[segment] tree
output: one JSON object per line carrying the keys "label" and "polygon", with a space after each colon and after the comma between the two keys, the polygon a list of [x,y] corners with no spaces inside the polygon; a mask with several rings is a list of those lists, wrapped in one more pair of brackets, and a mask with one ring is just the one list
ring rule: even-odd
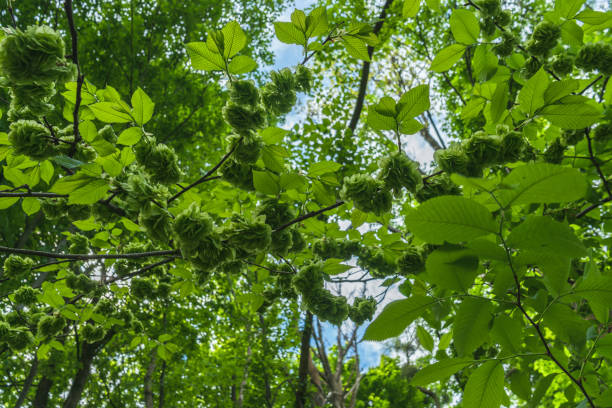
{"label": "tree", "polygon": [[[610,14],[576,3],[558,0],[549,14],[541,1],[506,8],[494,0],[464,5],[385,1],[366,19],[366,7],[352,2],[291,13],[291,20],[273,23],[278,40],[301,47],[303,59],[297,66],[255,75],[257,51],[239,22],[227,19],[202,35],[196,23],[204,4],[177,10],[186,20],[165,30],[171,4],[163,2],[135,17],[136,3],[86,2],[78,12],[99,8],[110,17],[99,24],[79,24],[70,0],[63,2],[68,53],[58,23],[21,26],[41,13],[38,2],[3,14],[9,24],[0,43],[0,75],[10,101],[6,107],[7,133],[0,134],[0,155],[3,165],[0,205],[7,232],[2,247],[0,349],[7,404],[44,406],[120,405],[138,395],[145,406],[306,406],[313,317],[339,326],[349,318],[358,326],[373,318],[378,301],[396,286],[405,298],[389,303],[366,330],[365,339],[376,341],[396,337],[417,320],[416,334],[430,364],[391,383],[403,391],[409,379],[413,397],[436,405],[437,397],[461,390],[462,407],[497,407],[521,401],[528,404],[610,406],[609,325],[612,283],[607,257],[610,191],[608,180],[612,46],[609,42]],[[335,406],[356,406],[363,376],[356,357],[344,378],[328,365],[333,356],[322,346],[316,347]],[[344,85],[316,97],[311,119],[291,132],[277,126],[303,96],[326,86],[307,65],[335,70],[337,84],[356,85],[356,99]],[[348,299],[330,291],[330,284],[379,282],[381,294]],[[432,166],[423,166],[406,155],[405,145],[417,133],[435,150]],[[102,28],[114,31],[117,53],[100,69],[106,50]],[[375,49],[390,54],[374,71],[378,89],[367,95]],[[337,348],[339,368],[357,341],[355,334]],[[419,80],[406,81],[405,72],[436,77],[433,87]],[[208,146],[192,136],[199,126],[212,134]],[[432,60],[406,68],[405,54]],[[307,311],[300,339],[297,327],[301,308]],[[204,88],[210,112],[198,110]],[[517,35],[519,23],[531,27],[527,37]],[[452,375],[450,386],[429,386]],[[183,41],[192,67],[183,66]],[[385,370],[396,372],[395,364],[383,359]],[[107,374],[128,373],[121,382]],[[402,39],[414,46],[402,54]],[[52,17],[61,10],[51,3]],[[257,23],[253,34],[266,31]],[[314,341],[322,345],[320,328]]]}

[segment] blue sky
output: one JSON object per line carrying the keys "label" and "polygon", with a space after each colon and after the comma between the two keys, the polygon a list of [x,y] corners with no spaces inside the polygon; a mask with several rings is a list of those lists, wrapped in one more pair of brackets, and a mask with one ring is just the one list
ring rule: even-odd
{"label": "blue sky", "polygon": [[[294,66],[300,62],[302,58],[300,46],[286,44],[282,43],[275,38],[272,43],[271,48],[275,55],[275,62],[272,69],[277,69]],[[378,365],[380,357],[383,354],[385,346],[383,343],[371,342],[363,342],[359,344],[360,364],[362,370],[366,370],[369,367]],[[292,11],[296,8],[304,10],[316,3],[314,0],[297,0],[295,5],[284,10],[278,21],[289,21]],[[337,327],[330,324],[324,323],[323,326],[325,341],[328,347],[336,343]],[[289,114],[286,119],[283,127],[289,129],[296,123],[304,119],[305,111],[300,109],[298,112]],[[398,297],[397,291],[390,291],[386,301],[378,307],[380,312],[383,305],[387,303],[394,298]],[[369,295],[374,295],[382,290],[376,285],[371,285],[368,288]],[[358,329],[358,338],[363,336],[367,323]],[[343,294],[347,294],[354,289],[345,285],[342,289]],[[353,302],[349,296],[349,303]],[[301,102],[306,101],[301,97]]]}

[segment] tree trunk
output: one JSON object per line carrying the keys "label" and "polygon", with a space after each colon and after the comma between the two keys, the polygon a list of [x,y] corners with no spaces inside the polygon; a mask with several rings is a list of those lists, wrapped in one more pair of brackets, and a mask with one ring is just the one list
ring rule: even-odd
{"label": "tree trunk", "polygon": [[90,375],[91,366],[94,358],[101,349],[110,341],[114,334],[111,330],[103,339],[95,343],[90,344],[84,343],[82,347],[81,358],[81,367],[77,372],[74,378],[67,397],[63,405],[63,408],[77,408]]}
{"label": "tree trunk", "polygon": [[21,408],[26,399],[34,379],[37,373],[38,364],[38,360],[36,355],[34,355],[32,364],[29,372],[24,382],[24,384],[20,393],[17,401],[14,408]]}
{"label": "tree trunk", "polygon": [[157,347],[152,349],[150,364],[149,363],[144,379],[144,392],[145,408],[153,408],[154,406],[152,377],[155,371],[157,363]]}
{"label": "tree trunk", "polygon": [[308,367],[310,352],[310,344],[312,333],[313,314],[308,311],[306,313],[304,324],[304,328],[302,332],[300,352],[300,356],[298,376],[298,380],[295,403],[295,408],[305,408],[306,404],[306,397],[308,382]]}
{"label": "tree trunk", "polygon": [[47,377],[43,377],[40,381],[38,385],[32,407],[35,408],[47,408],[48,404],[49,397],[50,391],[54,381]]}

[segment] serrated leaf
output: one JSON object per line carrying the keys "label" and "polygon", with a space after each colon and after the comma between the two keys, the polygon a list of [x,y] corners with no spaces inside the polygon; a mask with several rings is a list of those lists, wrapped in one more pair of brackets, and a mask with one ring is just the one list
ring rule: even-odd
{"label": "serrated leaf", "polygon": [[420,326],[417,326],[416,334],[419,341],[419,344],[428,351],[432,353],[434,346],[434,341],[432,336],[428,333],[426,329],[419,325]]}
{"label": "serrated leaf", "polygon": [[569,96],[559,101],[563,104],[555,104],[544,107],[540,112],[541,116],[548,120],[554,125],[567,129],[582,129],[590,126],[599,120],[602,114],[601,108],[597,105],[585,102],[585,100],[580,100],[573,99],[570,101],[578,103],[563,103]]}
{"label": "serrated leaf", "polygon": [[462,57],[466,47],[462,44],[452,44],[439,52],[435,57],[431,64],[430,69],[436,72],[443,72],[448,70]]}
{"label": "serrated leaf", "polygon": [[290,44],[305,45],[306,41],[305,35],[291,22],[275,22],[274,25],[276,35],[279,40],[284,43]]}
{"label": "serrated leaf", "polygon": [[349,55],[355,58],[366,61],[370,61],[370,57],[368,51],[365,41],[355,36],[346,35],[341,38]]}
{"label": "serrated leaf", "polygon": [[228,65],[228,69],[231,74],[236,74],[236,75],[245,73],[250,72],[257,68],[257,64],[255,60],[248,56],[241,55],[234,57]]}
{"label": "serrated leaf", "polygon": [[139,142],[142,136],[142,132],[141,128],[137,127],[130,127],[122,132],[117,139],[117,143],[122,145],[131,146]]}
{"label": "serrated leaf", "polygon": [[322,162],[317,162],[310,165],[309,169],[308,174],[313,177],[320,176],[327,173],[334,173],[338,171],[342,167],[340,164],[330,161],[320,161]]}
{"label": "serrated leaf", "polygon": [[402,14],[404,18],[412,18],[416,16],[419,10],[420,6],[420,0],[405,0],[403,5]]}
{"label": "serrated leaf", "polygon": [[503,179],[502,185],[509,189],[498,192],[498,199],[504,208],[516,205],[536,203],[553,203],[574,201],[583,197],[586,192],[587,184],[585,177],[576,169],[545,163],[532,163],[513,169],[508,176]]}
{"label": "serrated leaf", "polygon": [[536,110],[542,107],[545,103],[544,96],[545,92],[549,85],[549,81],[548,74],[541,68],[526,82],[519,93],[518,98],[519,105],[522,111],[529,116],[533,116]]}
{"label": "serrated leaf", "polygon": [[380,341],[400,335],[411,323],[425,312],[427,308],[436,303],[436,300],[420,295],[415,295],[407,299],[394,301],[388,304],[374,321],[367,328],[363,340]]}
{"label": "serrated leaf", "polygon": [[462,406],[464,408],[499,408],[504,397],[504,374],[503,367],[500,361],[488,361],[475,370],[470,376],[465,387]]}
{"label": "serrated leaf", "polygon": [[467,45],[474,44],[478,39],[480,32],[480,26],[477,18],[472,12],[464,9],[454,9],[450,18],[450,23],[451,31],[456,41]]}
{"label": "serrated leaf", "polygon": [[221,70],[225,70],[225,64],[221,55],[217,53],[212,52],[204,42],[192,42],[186,44],[186,48],[191,60],[191,64],[195,70],[201,70],[210,71]]}
{"label": "serrated leaf", "polygon": [[403,94],[397,104],[397,109],[398,113],[397,118],[398,122],[402,122],[409,118],[415,118],[430,108],[429,89],[429,85],[421,85],[416,87]]}
{"label": "serrated leaf", "polygon": [[488,332],[488,327],[492,317],[491,313],[492,306],[490,301],[481,298],[465,297],[457,311],[453,325],[453,338],[455,347],[459,356],[465,356],[469,355],[481,345],[485,342]]}
{"label": "serrated leaf", "polygon": [[491,121],[494,125],[499,122],[503,113],[507,109],[509,91],[507,82],[503,82],[497,84],[490,106]]}
{"label": "serrated leaf", "polygon": [[256,190],[262,193],[270,195],[275,195],[280,192],[280,188],[278,183],[271,173],[264,171],[259,171],[253,170],[253,184]]}
{"label": "serrated leaf", "polygon": [[100,102],[90,105],[89,107],[97,119],[103,122],[108,123],[127,123],[132,121],[132,118],[129,113],[126,113],[122,106],[116,103],[112,102]]}
{"label": "serrated leaf", "polygon": [[231,21],[225,25],[222,29],[224,43],[223,56],[227,59],[234,56],[241,50],[245,47],[247,39],[246,36],[240,26],[236,21]]}
{"label": "serrated leaf", "polygon": [[495,318],[491,332],[491,336],[495,342],[503,347],[505,351],[511,354],[518,354],[521,348],[522,336],[522,327],[519,321],[504,314],[500,314]]}
{"label": "serrated leaf", "polygon": [[406,228],[416,236],[428,243],[441,244],[445,242],[458,243],[492,233],[496,233],[498,228],[489,211],[482,205],[467,198],[455,196],[439,196],[422,203],[416,210],[411,211],[404,217]]}
{"label": "serrated leaf", "polygon": [[141,126],[147,123],[152,117],[155,105],[148,95],[139,87],[132,96],[131,101],[132,104],[133,116],[137,124]]}
{"label": "serrated leaf", "polygon": [[574,289],[574,293],[586,299],[599,322],[606,323],[609,319],[609,311],[612,306],[612,277],[591,273]]}
{"label": "serrated leaf", "polygon": [[472,286],[474,280],[477,275],[479,262],[477,257],[473,255],[473,252],[464,248],[449,245],[437,249],[429,255],[426,260],[426,264],[427,280],[435,284],[441,288],[460,291],[465,291]]}
{"label": "serrated leaf", "polygon": [[464,368],[474,363],[472,359],[466,358],[449,358],[424,367],[418,371],[410,381],[411,385],[416,386],[425,386],[437,381],[444,380]]}
{"label": "serrated leaf", "polygon": [[581,8],[585,1],[586,0],[555,0],[555,9],[559,12],[560,16],[566,19],[571,19],[575,16]]}
{"label": "serrated leaf", "polygon": [[326,9],[324,6],[315,8],[311,11],[306,20],[306,36],[309,38],[321,36],[325,34],[329,31],[328,21]]}
{"label": "serrated leaf", "polygon": [[107,182],[107,181],[99,179],[92,179],[92,180],[75,190],[69,194],[68,203],[71,204],[93,204],[99,200],[104,198],[110,187]]}
{"label": "serrated leaf", "polygon": [[37,198],[27,197],[23,199],[22,204],[22,209],[27,215],[31,215],[36,213],[40,210],[41,206],[40,202]]}
{"label": "serrated leaf", "polygon": [[563,256],[575,258],[586,255],[586,250],[571,228],[567,225],[559,222],[547,216],[529,215],[521,224],[513,229],[507,238],[506,242],[510,247],[532,251],[547,252],[554,254],[563,254]]}

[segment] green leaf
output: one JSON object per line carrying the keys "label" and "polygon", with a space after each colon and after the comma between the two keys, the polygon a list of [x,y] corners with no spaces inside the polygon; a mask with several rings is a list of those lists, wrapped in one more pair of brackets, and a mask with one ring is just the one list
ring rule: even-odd
{"label": "green leaf", "polygon": [[22,204],[22,209],[27,215],[31,215],[36,213],[40,210],[41,206],[40,202],[37,198],[27,197],[23,199]]}
{"label": "green leaf", "polygon": [[247,40],[246,36],[240,26],[236,21],[231,21],[225,25],[222,29],[224,43],[223,56],[227,59],[234,56],[245,47]]}
{"label": "green leaf", "polygon": [[490,301],[481,298],[465,297],[457,311],[453,325],[453,336],[455,348],[460,356],[465,356],[469,355],[481,345],[485,342],[488,332],[488,328],[491,317],[492,306]]}
{"label": "green leaf", "polygon": [[397,118],[398,122],[401,122],[408,118],[414,118],[426,111],[430,107],[429,90],[429,85],[420,85],[403,94],[397,104],[397,109],[398,113]]}
{"label": "green leaf", "polygon": [[307,38],[317,37],[325,34],[329,31],[328,20],[325,6],[314,8],[306,18],[306,24],[307,28],[305,33]]}
{"label": "green leaf", "polygon": [[497,83],[497,85],[491,101],[490,108],[491,120],[494,125],[499,122],[501,118],[503,113],[507,109],[509,90],[507,82]]}
{"label": "green leaf", "polygon": [[516,369],[511,372],[509,376],[510,384],[510,388],[515,395],[522,399],[528,401],[531,397],[531,389],[532,385],[530,380],[530,376],[528,372],[521,370]]}
{"label": "green leaf", "polygon": [[478,272],[478,258],[473,255],[472,251],[459,247],[447,245],[437,249],[429,255],[426,260],[426,269],[428,280],[441,288],[460,291],[465,291],[472,286],[474,280]]}
{"label": "green leaf", "polygon": [[289,22],[275,22],[274,25],[275,29],[275,33],[280,42],[290,44],[306,45],[306,38],[303,32],[300,31],[293,23]]}
{"label": "green leaf", "polygon": [[514,169],[501,183],[509,189],[498,192],[498,199],[504,208],[516,205],[521,205],[535,203],[556,203],[574,201],[584,197],[587,187],[586,179],[579,170],[563,166],[545,163],[531,163]]}
{"label": "green leaf", "polygon": [[342,37],[342,41],[344,42],[346,49],[349,55],[355,58],[366,61],[370,61],[370,57],[368,51],[365,41],[357,37],[348,35]]}
{"label": "green leaf", "polygon": [[255,60],[248,56],[241,55],[234,57],[228,65],[228,69],[231,74],[236,74],[236,75],[245,73],[250,72],[257,68],[257,64]]}
{"label": "green leaf", "polygon": [[290,132],[282,128],[274,127],[269,127],[259,132],[264,141],[264,143],[268,145],[281,143],[286,135]]}
{"label": "green leaf", "polygon": [[559,12],[560,16],[568,19],[572,19],[578,12],[582,7],[586,0],[555,0],[555,10]]}
{"label": "green leaf", "polygon": [[454,9],[450,18],[450,23],[451,31],[455,39],[458,43],[462,43],[468,45],[476,43],[480,33],[480,26],[477,18],[472,12],[464,9]]}
{"label": "green leaf", "polygon": [[416,16],[419,10],[420,6],[420,0],[405,0],[403,6],[402,14],[404,18],[412,18]]}
{"label": "green leaf", "polygon": [[419,344],[428,351],[432,353],[434,346],[434,341],[432,336],[428,333],[426,329],[419,325],[416,330],[416,334],[419,341]]}
{"label": "green leaf", "polygon": [[415,295],[409,298],[395,301],[388,304],[379,315],[368,327],[363,338],[364,340],[379,341],[398,336],[416,319],[420,316],[432,305],[437,301],[421,295]]}
{"label": "green leaf", "polygon": [[470,119],[476,117],[482,110],[487,102],[485,98],[479,97],[474,97],[468,101],[466,105],[462,108],[461,115],[461,119]]}
{"label": "green leaf", "polygon": [[312,177],[320,176],[327,173],[334,173],[338,171],[343,165],[333,162],[329,161],[320,161],[322,162],[317,162],[310,165],[309,169],[308,174]]}
{"label": "green leaf", "polygon": [[441,336],[438,345],[438,349],[440,350],[444,350],[449,347],[450,344],[453,336],[452,330],[451,330]]}
{"label": "green leaf", "polygon": [[335,275],[343,273],[353,268],[353,266],[343,264],[343,259],[338,259],[330,258],[324,261],[323,270],[326,274],[331,275]]}
{"label": "green leaf", "polygon": [[585,9],[576,16],[576,19],[585,23],[592,25],[599,25],[604,24],[611,20],[612,20],[612,12],[608,11],[609,12],[596,11],[589,9]]}
{"label": "green leaf", "polygon": [[92,178],[85,175],[81,173],[77,173],[77,174],[65,177],[57,180],[50,190],[50,192],[60,194],[67,194],[71,193],[77,189],[87,184]]}
{"label": "green leaf", "polygon": [[264,171],[259,171],[253,170],[253,183],[256,190],[262,193],[270,195],[275,195],[280,192],[280,188],[278,183],[271,173]]}
{"label": "green leaf", "polygon": [[468,379],[463,396],[462,408],[499,408],[504,397],[504,374],[503,367],[500,361],[487,361],[473,372]]}
{"label": "green leaf", "polygon": [[306,14],[302,11],[303,10],[295,9],[291,15],[290,17],[292,22],[300,31],[305,33],[306,29]]}
{"label": "green leaf", "polygon": [[129,113],[126,112],[121,105],[113,102],[99,102],[94,104],[89,106],[89,107],[94,114],[97,119],[103,122],[108,123],[127,123],[132,121],[132,118]]}
{"label": "green leaf", "polygon": [[186,48],[191,60],[191,64],[195,70],[201,70],[210,71],[221,70],[225,70],[225,64],[223,58],[220,54],[212,52],[204,42],[192,42],[186,44]]}
{"label": "green leaf", "polygon": [[609,309],[612,308],[612,276],[604,276],[599,274],[591,273],[574,289],[574,293],[586,299],[596,317],[600,322],[605,323],[609,320]]}
{"label": "green leaf", "polygon": [[569,45],[580,47],[583,43],[584,33],[582,29],[574,20],[569,20],[564,22],[561,26],[561,32],[563,41]]}
{"label": "green leaf", "polygon": [[436,72],[443,72],[448,70],[462,57],[466,47],[462,44],[452,44],[439,52],[435,57],[431,64],[430,69]]}
{"label": "green leaf", "polygon": [[410,381],[411,385],[416,387],[421,386],[425,386],[437,381],[445,380],[446,379],[460,370],[474,363],[472,359],[466,358],[449,358],[424,367],[418,371]]}
{"label": "green leaf", "polygon": [[518,354],[520,350],[522,341],[522,326],[519,320],[510,318],[510,317],[504,314],[500,314],[495,318],[491,332],[491,336],[496,343],[502,346],[507,353],[512,354]]}
{"label": "green leaf", "polygon": [[518,98],[519,105],[522,111],[529,116],[533,116],[537,109],[541,108],[545,104],[544,97],[545,92],[549,85],[549,81],[548,74],[541,67],[525,84],[519,93]]}
{"label": "green leaf", "polygon": [[141,126],[147,123],[152,117],[155,105],[148,95],[139,87],[132,96],[131,100],[133,112],[133,116],[137,124]]}
{"label": "green leaf", "polygon": [[380,104],[382,101],[377,105],[368,107],[367,123],[375,130],[395,130],[398,126],[397,122],[395,118],[395,111],[392,115],[388,113],[381,108]]}
{"label": "green leaf", "polygon": [[563,254],[563,256],[575,258],[583,256],[587,254],[586,250],[580,241],[575,235],[573,231],[568,225],[558,222],[547,216],[529,215],[521,224],[513,229],[507,238],[507,243],[510,247],[532,251],[546,252],[554,254]]}
{"label": "green leaf", "polygon": [[104,198],[110,187],[107,181],[99,179],[90,179],[92,180],[69,194],[68,203],[71,204],[92,204]]}
{"label": "green leaf", "polygon": [[546,393],[552,382],[558,374],[554,373],[540,378],[536,383],[535,389],[531,398],[529,401],[528,406],[529,408],[533,408],[540,407],[540,402]]}
{"label": "green leaf", "polygon": [[43,181],[48,184],[53,176],[54,172],[54,167],[52,163],[48,160],[46,160],[40,163],[40,176]]}
{"label": "green leaf", "polygon": [[486,207],[467,198],[455,196],[439,196],[431,199],[421,204],[418,208],[407,213],[405,217],[405,223],[408,230],[421,239],[428,243],[441,244],[445,242],[458,243],[476,238],[488,234],[497,232],[497,225]]}
{"label": "green leaf", "polygon": [[81,136],[85,141],[90,142],[94,141],[98,136],[98,132],[94,123],[89,120],[85,120],[79,124],[79,132]]}
{"label": "green leaf", "polygon": [[543,315],[543,322],[561,341],[568,342],[579,348],[583,347],[586,341],[586,330],[590,324],[576,313],[572,308],[564,304],[554,303],[548,307]]}
{"label": "green leaf", "polygon": [[117,143],[124,145],[131,146],[139,142],[142,136],[142,131],[140,127],[130,127],[122,132],[117,139]]}
{"label": "green leaf", "polygon": [[596,346],[597,353],[611,361],[612,361],[612,334],[608,333],[600,339]]}
{"label": "green leaf", "polygon": [[579,81],[575,79],[565,79],[567,80],[555,81],[549,85],[544,94],[544,99],[546,104],[550,104],[570,94],[575,91],[579,89]]}
{"label": "green leaf", "polygon": [[573,99],[571,95],[561,99],[562,104],[556,104],[547,106],[542,109],[540,113],[544,118],[550,121],[553,125],[568,129],[582,129],[590,126],[600,119],[602,112],[599,105],[595,105],[587,98]]}

